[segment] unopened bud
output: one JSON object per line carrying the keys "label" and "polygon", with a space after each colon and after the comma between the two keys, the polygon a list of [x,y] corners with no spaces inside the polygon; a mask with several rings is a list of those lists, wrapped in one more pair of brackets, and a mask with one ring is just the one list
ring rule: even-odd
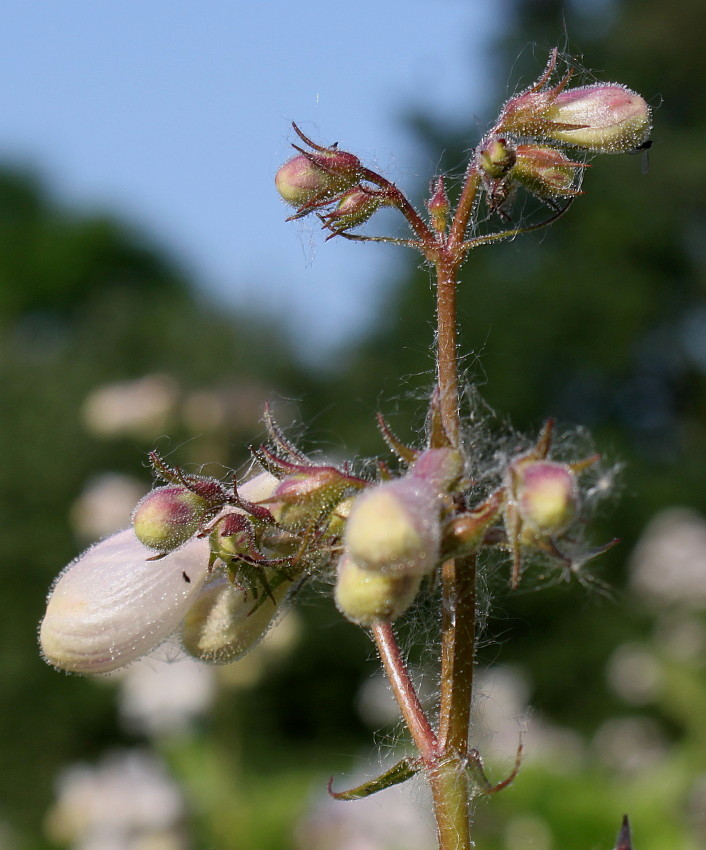
{"label": "unopened bud", "polygon": [[559,533],[565,529],[575,517],[578,506],[578,491],[574,473],[566,466],[556,462],[542,460],[522,463],[513,470],[513,476],[515,483],[515,496],[521,518],[532,532],[548,536]]}
{"label": "unopened bud", "polygon": [[458,449],[448,448],[437,448],[421,451],[408,472],[411,477],[425,481],[429,485],[440,492],[451,490],[464,473],[464,457]]}
{"label": "unopened bud", "polygon": [[239,511],[234,511],[225,514],[219,518],[210,535],[212,553],[222,560],[227,562],[234,558],[252,553],[255,547],[255,537],[253,523],[247,515]]}
{"label": "unopened bud", "polygon": [[277,522],[289,529],[300,528],[319,518],[324,511],[332,508],[341,498],[345,489],[365,483],[346,474],[331,466],[312,467],[305,471],[293,473],[281,480],[273,492],[270,501],[270,509]]}
{"label": "unopened bud", "polygon": [[203,519],[208,515],[212,508],[209,502],[186,487],[173,485],[155,488],[139,501],[133,513],[132,521],[135,534],[139,541],[151,549],[161,552],[169,552],[180,546],[197,532]]}
{"label": "unopened bud", "polygon": [[302,154],[291,159],[280,167],[275,176],[276,188],[283,199],[288,203],[294,206],[299,207],[318,197],[324,197],[328,194],[334,194],[338,189],[338,183],[330,174],[314,163],[306,155]]}
{"label": "unopened bud", "polygon": [[445,189],[445,185],[443,176],[438,176],[435,181],[432,195],[427,203],[427,207],[430,213],[432,225],[437,233],[443,233],[446,228],[450,207],[449,199]]}
{"label": "unopened bud", "polygon": [[356,186],[345,193],[340,199],[335,209],[323,217],[326,224],[331,230],[338,232],[362,225],[385,203],[384,197],[378,191],[360,186]]}
{"label": "unopened bud", "polygon": [[482,170],[491,178],[496,179],[502,178],[515,164],[515,149],[503,138],[493,138],[487,145],[479,150],[477,156],[477,161]]}
{"label": "unopened bud", "polygon": [[604,153],[624,153],[640,147],[649,139],[651,128],[651,113],[648,105],[640,95],[622,85],[598,83],[583,87],[561,90],[561,86],[542,91],[528,91],[510,100],[506,105],[498,125],[498,130],[524,136],[533,136],[566,143],[587,150]]}
{"label": "unopened bud", "polygon": [[212,663],[227,663],[235,661],[252,649],[265,635],[273,624],[292,583],[286,580],[271,588],[271,595],[264,592],[257,598],[243,589],[235,586],[224,575],[214,575],[203,587],[198,597],[185,616],[181,634],[182,644],[186,652],[198,659]]}
{"label": "unopened bud", "polygon": [[422,578],[421,573],[410,573],[398,575],[387,574],[362,568],[350,558],[344,555],[338,566],[335,590],[335,601],[338,608],[347,619],[364,627],[369,627],[380,621],[394,621],[409,608],[418,593]]}
{"label": "unopened bud", "polygon": [[[578,147],[602,153],[624,153],[640,147],[649,139],[651,128],[651,113],[648,105],[639,94],[622,85],[597,83],[592,85],[560,92],[553,100],[547,114],[549,121],[555,125],[551,132],[551,138]],[[580,125],[576,129],[560,128],[562,124]]]}
{"label": "unopened bud", "polygon": [[362,568],[394,575],[428,573],[434,569],[439,559],[440,535],[440,499],[437,491],[423,480],[406,477],[383,483],[361,493],[355,500],[347,523],[344,541],[345,550],[353,561]]}
{"label": "unopened bud", "polygon": [[546,146],[521,145],[516,148],[516,163],[512,171],[512,178],[522,184],[526,189],[539,197],[567,197],[577,194],[576,185],[577,170],[586,167],[586,164],[572,161],[560,150]]}

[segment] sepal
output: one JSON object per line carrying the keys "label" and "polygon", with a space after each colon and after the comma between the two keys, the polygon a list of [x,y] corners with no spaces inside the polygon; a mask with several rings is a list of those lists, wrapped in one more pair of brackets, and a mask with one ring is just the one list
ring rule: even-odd
{"label": "sepal", "polygon": [[369,781],[346,791],[334,792],[332,788],[333,782],[333,776],[328,782],[328,792],[331,797],[337,800],[350,801],[362,799],[378,792],[402,783],[413,777],[422,767],[421,759],[404,758],[375,779]]}

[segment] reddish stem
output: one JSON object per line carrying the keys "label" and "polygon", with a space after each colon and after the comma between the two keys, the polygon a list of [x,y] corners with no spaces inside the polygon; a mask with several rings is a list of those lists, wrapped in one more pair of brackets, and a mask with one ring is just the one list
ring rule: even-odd
{"label": "reddish stem", "polygon": [[437,740],[422,707],[402,656],[391,623],[379,622],[372,626],[373,635],[381,660],[406,724],[423,759],[429,764],[435,759]]}

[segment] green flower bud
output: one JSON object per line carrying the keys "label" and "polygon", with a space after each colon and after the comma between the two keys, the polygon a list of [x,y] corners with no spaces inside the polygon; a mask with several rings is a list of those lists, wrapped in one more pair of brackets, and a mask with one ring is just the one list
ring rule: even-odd
{"label": "green flower bud", "polygon": [[335,601],[339,610],[347,619],[364,627],[369,627],[380,621],[394,621],[409,608],[418,593],[422,578],[422,573],[411,573],[398,575],[386,574],[359,567],[351,558],[344,556],[339,563],[335,591]]}
{"label": "green flower bud", "polygon": [[586,167],[586,164],[572,161],[560,150],[546,146],[521,145],[516,148],[516,163],[511,172],[512,179],[522,184],[526,189],[539,197],[568,197],[578,194],[575,187],[577,170]]}
{"label": "green flower bud", "polygon": [[344,541],[347,554],[361,568],[394,575],[430,573],[438,563],[440,544],[440,502],[438,491],[422,479],[407,476],[393,481],[385,482],[362,493],[355,500],[347,523]]}
{"label": "green flower bud", "polygon": [[377,210],[385,204],[385,199],[379,191],[361,186],[356,186],[349,190],[341,196],[335,209],[323,217],[326,226],[336,233],[361,225],[368,221]]}
{"label": "green flower bud", "polygon": [[169,552],[182,545],[198,531],[201,524],[212,508],[208,501],[185,487],[172,485],[155,488],[138,503],[133,513],[132,522],[136,537],[143,545],[160,552]]}
{"label": "green flower bud", "polygon": [[496,179],[502,178],[513,166],[516,158],[514,150],[504,138],[493,138],[487,145],[479,150],[477,156],[477,161],[482,170],[491,178]]}

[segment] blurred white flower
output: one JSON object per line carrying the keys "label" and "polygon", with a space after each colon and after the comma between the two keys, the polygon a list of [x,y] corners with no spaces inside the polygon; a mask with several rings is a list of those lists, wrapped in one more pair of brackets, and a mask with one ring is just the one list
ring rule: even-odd
{"label": "blurred white flower", "polygon": [[674,604],[690,610],[702,610],[706,608],[706,520],[695,511],[684,508],[672,508],[658,513],[648,525],[633,552],[630,559],[631,581],[634,589],[655,605]]}
{"label": "blurred white flower", "polygon": [[83,418],[87,430],[95,436],[106,438],[125,436],[148,438],[162,434],[173,417],[179,394],[178,387],[174,379],[167,375],[153,374],[136,380],[107,384],[97,388],[86,398],[83,407]]}
{"label": "blurred white flower", "polygon": [[510,819],[504,831],[506,850],[552,850],[554,845],[552,833],[548,823],[543,818],[533,815],[520,815]]}
{"label": "blurred white flower", "polygon": [[668,746],[661,729],[657,722],[651,718],[638,716],[612,718],[606,721],[600,726],[595,735],[592,744],[600,759],[612,769],[626,774],[637,773],[658,763],[668,755]]}
{"label": "blurred white flower", "polygon": [[122,674],[119,695],[119,712],[124,725],[128,731],[154,736],[172,735],[186,732],[194,721],[208,711],[215,697],[216,685],[214,670],[192,659],[183,656],[178,660],[170,663],[152,658],[143,659],[133,664]]}
{"label": "blurred white flower", "polygon": [[611,656],[608,662],[606,674],[608,682],[613,691],[624,701],[633,705],[643,705],[652,701],[656,698],[661,682],[661,670],[659,662],[646,646],[634,643],[627,643],[618,647]]}
{"label": "blurred white flower", "polygon": [[103,538],[129,525],[131,516],[136,503],[146,494],[147,488],[144,483],[130,476],[113,472],[107,472],[91,480],[87,485],[71,507],[71,522],[77,535],[85,541],[91,541]]}
{"label": "blurred white flower", "polygon": [[72,850],[186,850],[187,844],[182,825],[186,809],[181,793],[162,765],[154,756],[138,750],[111,753],[97,765],[78,764],[68,767],[60,776],[57,783],[57,800],[47,814],[46,831],[52,841],[69,844]]}
{"label": "blurred white flower", "polygon": [[249,431],[260,422],[263,408],[268,402],[272,394],[271,388],[255,381],[239,381],[215,388],[206,388],[193,391],[184,398],[181,408],[181,416],[186,426],[195,433],[207,432],[221,429]]}
{"label": "blurred white flower", "polygon": [[510,766],[515,758],[520,738],[523,744],[523,762],[539,761],[559,773],[574,769],[583,756],[584,746],[581,736],[573,730],[551,724],[529,708],[528,703],[530,683],[524,670],[514,665],[498,665],[479,671],[476,680],[477,703],[475,707],[474,736],[476,743],[486,760],[502,760]]}

